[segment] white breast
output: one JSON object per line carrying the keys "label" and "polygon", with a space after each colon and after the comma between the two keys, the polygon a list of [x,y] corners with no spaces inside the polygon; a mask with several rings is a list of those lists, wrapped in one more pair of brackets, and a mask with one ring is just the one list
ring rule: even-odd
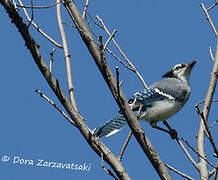
{"label": "white breast", "polygon": [[163,101],[159,101],[153,104],[152,103],[152,107],[147,107],[145,112],[144,112],[140,118],[140,120],[144,120],[150,123],[155,123],[159,121],[163,121],[166,120],[172,116],[179,111],[182,107],[182,106],[178,104],[178,103],[174,101],[165,100]]}

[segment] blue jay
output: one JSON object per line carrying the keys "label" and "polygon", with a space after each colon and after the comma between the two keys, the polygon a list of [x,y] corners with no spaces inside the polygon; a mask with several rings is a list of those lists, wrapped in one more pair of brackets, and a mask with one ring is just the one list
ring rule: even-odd
{"label": "blue jay", "polygon": [[[136,93],[129,99],[128,103],[132,110],[139,120],[144,120],[150,123],[152,127],[169,133],[174,140],[178,136],[175,130],[170,128],[166,121],[168,119],[179,111],[185,104],[189,98],[190,94],[189,80],[192,69],[196,62],[197,61],[192,62],[187,64],[178,64],[173,67],[169,72],[166,73],[161,77],[168,78],[157,82],[153,84],[147,89],[140,91]],[[102,126],[93,130],[95,136],[100,137],[106,136],[107,137],[114,134],[122,129],[127,123],[124,117],[120,111],[113,119]],[[157,126],[157,122],[163,121],[169,130]]]}

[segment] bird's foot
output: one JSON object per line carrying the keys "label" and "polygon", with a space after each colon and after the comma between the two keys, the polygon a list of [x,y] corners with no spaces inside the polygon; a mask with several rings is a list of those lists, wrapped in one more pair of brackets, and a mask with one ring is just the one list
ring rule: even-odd
{"label": "bird's foot", "polygon": [[171,135],[171,139],[178,139],[178,134],[176,130],[174,129],[170,129],[169,132],[170,137]]}

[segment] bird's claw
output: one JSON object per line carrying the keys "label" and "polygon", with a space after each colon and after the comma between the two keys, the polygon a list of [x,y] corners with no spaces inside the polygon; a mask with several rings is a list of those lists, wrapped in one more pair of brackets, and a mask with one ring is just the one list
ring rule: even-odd
{"label": "bird's claw", "polygon": [[170,135],[172,139],[177,139],[178,138],[178,134],[176,130],[175,129],[171,129],[169,132]]}

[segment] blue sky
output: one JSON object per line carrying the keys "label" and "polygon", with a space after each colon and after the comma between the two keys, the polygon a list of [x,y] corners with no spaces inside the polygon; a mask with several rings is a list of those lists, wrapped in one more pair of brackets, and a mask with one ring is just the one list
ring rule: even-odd
{"label": "blue sky", "polygon": [[[0,161],[0,178],[6,180],[51,179],[56,180],[63,179],[68,180],[72,179],[83,180],[94,178],[108,180],[112,179],[101,167],[101,161],[85,141],[77,129],[72,126],[51,106],[33,91],[38,88],[56,103],[61,106],[37,68],[22,39],[5,12],[4,8],[0,5],[0,18],[2,26],[0,35],[1,43],[0,79],[2,83],[0,96],[1,102],[0,140],[1,144],[0,159],[7,157],[9,161],[5,162]],[[180,137],[185,137],[195,148],[199,119],[193,105],[205,98],[212,67],[212,63],[209,53],[209,46],[215,51],[215,37],[200,6],[201,2],[205,3],[206,7],[212,5],[215,1],[185,1],[176,2],[171,0],[167,1],[156,0],[150,1],[139,0],[133,3],[129,1],[96,1],[90,1],[89,11],[92,16],[99,15],[104,21],[111,32],[116,28],[118,32],[115,37],[120,46],[139,71],[148,85],[161,79],[161,75],[168,71],[175,64],[187,62],[197,59],[197,63],[193,70],[190,83],[192,91],[190,99],[184,108],[167,122],[178,131]],[[76,30],[65,26],[71,56],[73,80],[75,87],[75,94],[79,110],[86,120],[87,125],[92,129],[111,119],[119,110],[108,88]],[[151,128],[149,124],[142,122],[140,123],[164,162],[184,172],[194,178],[198,179],[198,173],[184,155],[180,148],[168,135]],[[149,179],[159,179],[148,160],[133,136],[127,148],[122,163],[133,179],[141,179],[145,177]],[[60,38],[56,20],[55,7],[45,10],[34,10],[34,20],[42,29],[59,42]],[[115,71],[115,66],[120,66],[120,79],[124,82],[122,89],[127,97],[144,88],[133,72],[128,71],[115,61],[113,57],[108,54],[106,56],[112,70]],[[66,90],[66,82],[65,65],[62,51],[56,47],[53,75],[58,78],[62,87]],[[128,126],[120,132],[108,138],[102,138],[103,142],[117,155],[119,153],[129,131]],[[37,166],[39,159],[49,162],[67,164],[88,165],[90,170],[74,170]],[[40,50],[44,58],[48,62],[49,54],[54,47],[31,27],[30,31],[37,42],[41,45]],[[213,104],[209,120],[209,124],[217,120],[216,111],[217,104]],[[216,159],[212,157],[212,150],[210,143],[206,141],[208,159],[214,164]],[[217,7],[210,12],[213,21],[218,22]],[[95,26],[94,29],[102,36],[104,41],[109,37]],[[72,23],[63,7],[63,21]],[[216,132],[217,126],[211,129],[217,143],[218,136]],[[175,173],[171,172],[174,179],[183,179]],[[198,158],[189,149],[196,162]],[[81,10],[85,2],[78,5]],[[110,48],[117,52],[111,43]],[[28,5],[28,0],[22,2]],[[21,164],[25,159],[27,164]],[[217,92],[213,99],[217,99]],[[106,168],[110,167],[105,163]]]}

